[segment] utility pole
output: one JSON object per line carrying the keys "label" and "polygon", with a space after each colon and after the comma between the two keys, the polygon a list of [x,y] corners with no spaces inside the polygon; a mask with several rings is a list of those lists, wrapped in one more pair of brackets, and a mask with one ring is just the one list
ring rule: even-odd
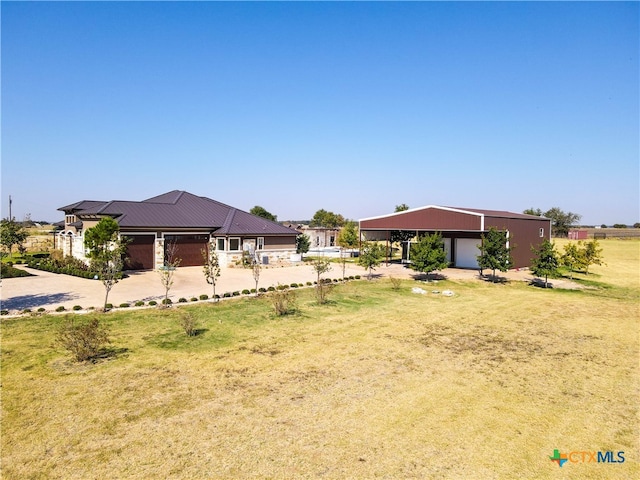
{"label": "utility pole", "polygon": [[9,195],[9,221],[12,221],[12,202],[11,195]]}

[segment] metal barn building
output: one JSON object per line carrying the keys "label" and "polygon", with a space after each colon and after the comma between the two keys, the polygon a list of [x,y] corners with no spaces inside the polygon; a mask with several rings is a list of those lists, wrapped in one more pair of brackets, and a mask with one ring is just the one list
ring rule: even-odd
{"label": "metal barn building", "polygon": [[453,267],[464,268],[478,268],[477,257],[480,253],[478,246],[481,241],[481,235],[492,227],[507,233],[507,241],[512,249],[514,268],[522,268],[529,267],[533,256],[532,247],[538,248],[545,239],[550,240],[551,230],[551,220],[541,217],[504,211],[486,210],[429,205],[391,214],[361,219],[359,223],[361,235],[366,240],[390,241],[392,231],[404,231],[413,233],[417,236],[437,232],[441,233],[448,259]]}

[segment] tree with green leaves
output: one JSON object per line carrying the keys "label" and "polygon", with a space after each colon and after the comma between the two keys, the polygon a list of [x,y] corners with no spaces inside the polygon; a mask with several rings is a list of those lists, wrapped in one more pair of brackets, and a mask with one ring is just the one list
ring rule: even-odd
{"label": "tree with green leaves", "polygon": [[399,205],[394,206],[396,207],[395,208],[394,212],[397,213],[404,211],[409,210],[410,207],[407,204],[403,203]]}
{"label": "tree with green leaves", "polygon": [[536,216],[541,217],[543,214],[542,210],[539,208],[533,209],[535,208],[531,207],[523,211],[524,214]]}
{"label": "tree with green leaves", "polygon": [[296,253],[300,254],[304,254],[308,252],[310,248],[310,240],[308,235],[301,233],[297,235],[296,240]]}
{"label": "tree with green leaves", "polygon": [[548,276],[554,277],[557,276],[560,262],[558,254],[555,249],[555,244],[546,239],[540,244],[539,248],[532,247],[532,251],[535,255],[531,262],[531,270],[534,275],[540,277],[544,277],[544,288],[548,288]]}
{"label": "tree with green leaves", "polygon": [[583,255],[585,262],[585,274],[589,275],[589,267],[592,265],[603,265],[602,249],[599,244],[597,240],[594,239],[584,245],[584,251]]}
{"label": "tree with green leaves", "polygon": [[221,274],[221,269],[218,254],[211,244],[210,248],[201,250],[204,262],[203,271],[206,280],[208,284],[212,285],[212,300],[217,301],[215,290],[217,281]]}
{"label": "tree with green leaves", "polygon": [[364,242],[361,247],[358,259],[358,264],[368,270],[368,280],[371,280],[372,276],[372,271],[382,263],[382,261],[385,257],[385,247],[377,242]]}
{"label": "tree with green leaves", "polygon": [[105,289],[105,295],[104,310],[107,310],[108,298],[109,292],[113,287],[122,277],[128,240],[119,236],[119,226],[116,220],[110,217],[103,217],[95,226],[88,229],[85,233],[84,245],[87,250],[86,256],[90,261],[90,268],[97,274]]}
{"label": "tree with green leaves", "polygon": [[570,227],[576,224],[581,219],[581,215],[570,212],[565,212],[558,207],[554,207],[542,214],[544,217],[552,220],[552,234],[557,237],[567,237]]}
{"label": "tree with green leaves", "polygon": [[276,222],[278,217],[274,215],[269,212],[264,208],[262,206],[256,205],[251,209],[249,213],[268,220]]}
{"label": "tree with green leaves", "polygon": [[8,250],[10,258],[12,258],[12,249],[14,245],[18,245],[20,247],[27,238],[28,237],[28,233],[24,227],[13,219],[4,218],[0,223],[0,244]]}
{"label": "tree with green leaves", "polygon": [[496,270],[504,272],[513,267],[513,259],[511,255],[511,246],[507,246],[507,237],[506,232],[498,230],[494,227],[490,227],[489,231],[481,235],[481,244],[479,245],[480,253],[477,257],[479,267],[482,269],[489,269],[493,272],[492,276],[494,281],[496,281]]}
{"label": "tree with green leaves", "polygon": [[573,274],[575,271],[582,270],[585,268],[586,259],[584,257],[584,250],[582,247],[582,241],[578,241],[577,243],[573,242],[564,245],[564,253],[560,256],[560,261],[562,265],[569,269],[571,279],[573,279]]}
{"label": "tree with green leaves", "polygon": [[345,277],[346,266],[347,260],[346,249],[355,249],[359,244],[359,237],[358,226],[356,222],[351,220],[347,220],[339,233],[337,239],[337,243],[341,248],[341,257],[343,280]]}
{"label": "tree with green leaves", "polygon": [[343,216],[323,209],[319,209],[314,215],[310,223],[310,227],[318,227],[322,228],[335,229],[340,227],[345,224],[345,220]]}
{"label": "tree with green leaves", "polygon": [[449,263],[446,258],[446,254],[442,237],[440,233],[437,232],[425,235],[420,237],[417,243],[411,245],[410,256],[410,268],[416,271],[426,274],[428,279],[431,272],[444,269],[448,267]]}

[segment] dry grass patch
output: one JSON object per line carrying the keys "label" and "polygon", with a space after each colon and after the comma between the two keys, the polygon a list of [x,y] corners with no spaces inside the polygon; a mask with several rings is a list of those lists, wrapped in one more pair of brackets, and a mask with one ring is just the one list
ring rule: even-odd
{"label": "dry grass patch", "polygon": [[[311,290],[300,290],[297,314],[276,317],[267,299],[246,298],[217,304],[180,307],[192,314],[203,333],[188,338],[181,328],[179,309],[107,314],[113,345],[124,353],[95,364],[77,364],[51,345],[59,317],[45,317],[2,320],[2,458],[3,478],[376,478],[633,478],[638,476],[638,374],[637,301],[619,292],[638,292],[631,284],[574,292],[535,289],[520,283],[493,285],[477,281],[441,282],[437,288],[456,291],[456,297],[411,294],[412,281],[404,280],[396,292],[387,281],[359,282],[337,286],[328,305],[318,306]],[[569,464],[561,469],[547,458],[556,450],[625,450],[624,464]],[[599,278],[604,283],[615,270],[605,271]]]}

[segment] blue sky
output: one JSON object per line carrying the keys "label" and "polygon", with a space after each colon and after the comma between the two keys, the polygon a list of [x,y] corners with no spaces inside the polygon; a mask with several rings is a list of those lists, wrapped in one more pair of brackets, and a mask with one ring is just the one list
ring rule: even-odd
{"label": "blue sky", "polygon": [[415,207],[432,204],[505,210],[558,207],[582,215],[585,225],[640,222],[639,173],[639,4],[635,2],[578,3],[428,2],[258,2],[242,3],[196,2],[1,2],[2,39],[2,217],[8,216],[8,196],[12,195],[15,218],[58,221],[63,215],[56,208],[81,200],[141,200],[178,188],[247,210],[259,204],[283,220],[309,218],[321,207],[354,219],[390,213],[400,202]]}

